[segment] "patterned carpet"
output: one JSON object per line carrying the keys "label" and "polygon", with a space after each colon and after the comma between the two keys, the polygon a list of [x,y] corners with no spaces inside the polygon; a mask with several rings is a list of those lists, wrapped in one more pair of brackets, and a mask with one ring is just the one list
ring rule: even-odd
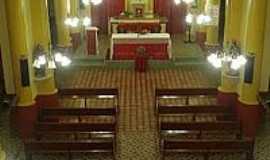
{"label": "patterned carpet", "polygon": [[[120,92],[120,100],[119,131],[117,135],[117,160],[159,160],[159,144],[156,126],[157,121],[154,115],[154,92],[155,88],[177,88],[212,87],[217,85],[208,72],[199,67],[186,66],[176,69],[150,70],[145,73],[139,73],[132,70],[124,69],[89,68],[79,68],[62,74],[58,83],[61,87],[82,88],[118,88]],[[17,132],[10,128],[8,123],[9,111],[1,112],[0,128],[1,126],[0,134],[2,138],[1,142],[8,155],[8,160],[24,160],[23,146],[18,137]],[[265,124],[262,127],[257,141],[256,150],[256,160],[270,160],[268,153],[270,149],[270,138],[269,117],[266,116]],[[84,154],[79,154],[74,156],[74,160],[110,160],[110,156],[102,155],[95,156]],[[169,156],[166,160],[201,160],[202,156],[194,156],[181,154]],[[33,160],[61,160],[67,159],[67,155],[36,155]],[[241,160],[243,157],[236,155],[223,156],[219,154],[211,157],[210,160]],[[214,99],[194,99],[191,103],[215,103]],[[90,106],[99,103],[105,106],[114,102],[110,101],[100,102],[90,100],[88,103]],[[82,102],[63,102],[71,105]],[[164,103],[175,103],[175,101],[165,101]],[[178,102],[183,101],[179,98]]]}

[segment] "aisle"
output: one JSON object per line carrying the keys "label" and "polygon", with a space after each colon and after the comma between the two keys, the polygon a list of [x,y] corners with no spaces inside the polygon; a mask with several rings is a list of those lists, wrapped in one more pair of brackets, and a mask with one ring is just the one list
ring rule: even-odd
{"label": "aisle", "polygon": [[145,73],[140,73],[125,69],[118,70],[102,69],[89,69],[85,68],[77,71],[72,74],[73,79],[69,79],[62,85],[74,88],[112,88],[117,87],[120,91],[120,109],[118,141],[118,160],[157,160],[159,156],[158,152],[159,150],[156,125],[157,123],[154,113],[154,94],[155,88],[179,88],[202,87],[211,87],[211,83],[206,74],[197,67],[184,67],[180,69],[151,70]]}

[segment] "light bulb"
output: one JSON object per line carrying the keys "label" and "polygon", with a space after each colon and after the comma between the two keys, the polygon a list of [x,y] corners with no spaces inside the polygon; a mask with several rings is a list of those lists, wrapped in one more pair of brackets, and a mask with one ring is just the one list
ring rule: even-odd
{"label": "light bulb", "polygon": [[61,53],[57,52],[54,56],[56,62],[61,62],[63,57],[63,55]]}
{"label": "light bulb", "polygon": [[221,68],[222,67],[222,63],[221,59],[218,59],[212,63],[215,68]]}
{"label": "light bulb", "polygon": [[70,65],[71,63],[71,61],[68,57],[64,56],[62,58],[61,65],[65,67]]}
{"label": "light bulb", "polygon": [[196,23],[200,25],[204,23],[204,16],[205,15],[202,14],[198,15],[196,19]]}
{"label": "light bulb", "polygon": [[46,58],[46,56],[44,55],[40,56],[38,58],[38,64],[43,65],[45,65],[47,61]]}
{"label": "light bulb", "polygon": [[182,1],[188,4],[193,3],[195,1],[193,0],[184,0]]}
{"label": "light bulb", "polygon": [[98,5],[103,2],[102,1],[102,0],[91,0],[91,1],[94,5]]}
{"label": "light bulb", "polygon": [[232,68],[230,69],[237,70],[241,67],[241,65],[237,59],[233,59],[230,66]]}
{"label": "light bulb", "polygon": [[211,17],[207,15],[201,14],[197,16],[196,23],[200,25],[202,24],[206,24],[210,22],[211,21]]}
{"label": "light bulb", "polygon": [[189,24],[191,24],[193,21],[193,16],[190,12],[186,17],[185,21]]}
{"label": "light bulb", "polygon": [[90,0],[82,0],[82,3],[87,6],[90,5]]}
{"label": "light bulb", "polygon": [[34,67],[40,69],[38,68],[42,68],[41,67],[37,59],[35,59],[33,63],[33,65]]}
{"label": "light bulb", "polygon": [[204,23],[208,23],[212,21],[212,19],[209,15],[205,15],[207,16],[204,16]]}
{"label": "light bulb", "polygon": [[70,18],[66,18],[64,23],[66,23],[64,24],[68,26],[72,23],[72,19]]}
{"label": "light bulb", "polygon": [[183,1],[179,0],[174,0],[175,4],[177,5],[181,3]]}
{"label": "light bulb", "polygon": [[54,61],[55,60],[50,60],[48,63],[48,68],[51,69],[56,69],[56,65]]}
{"label": "light bulb", "polygon": [[247,62],[247,60],[245,56],[241,55],[237,57],[238,61],[241,65],[245,65]]}
{"label": "light bulb", "polygon": [[77,27],[79,23],[79,18],[75,17],[73,18],[72,19],[70,26],[73,27]]}
{"label": "light bulb", "polygon": [[91,25],[91,19],[88,17],[84,17],[83,20],[83,25],[86,27]]}

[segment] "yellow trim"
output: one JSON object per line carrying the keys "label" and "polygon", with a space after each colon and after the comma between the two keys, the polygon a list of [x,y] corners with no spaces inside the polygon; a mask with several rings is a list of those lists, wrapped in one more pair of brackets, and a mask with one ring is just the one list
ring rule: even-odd
{"label": "yellow trim", "polygon": [[38,96],[46,96],[53,95],[57,94],[58,90],[58,89],[53,90],[55,91],[49,92],[40,92],[39,91]]}
{"label": "yellow trim", "polygon": [[257,101],[248,101],[241,99],[241,96],[240,98],[239,96],[238,101],[246,105],[250,105],[252,106],[255,105],[253,106],[259,105],[259,102]]}
{"label": "yellow trim", "polygon": [[32,102],[16,103],[18,104],[15,106],[20,107],[31,107],[35,105],[36,103],[35,99],[34,101],[33,99]]}
{"label": "yellow trim", "polygon": [[0,152],[0,160],[6,160],[6,154],[2,149]]}

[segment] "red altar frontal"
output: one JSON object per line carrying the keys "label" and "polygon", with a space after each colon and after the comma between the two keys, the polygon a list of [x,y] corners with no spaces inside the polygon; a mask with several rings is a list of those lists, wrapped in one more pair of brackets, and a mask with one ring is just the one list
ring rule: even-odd
{"label": "red altar frontal", "polygon": [[161,60],[167,60],[171,58],[171,42],[170,35],[166,33],[153,33],[145,34],[130,33],[126,34],[114,34],[112,35],[111,46],[111,53],[110,58],[114,60],[134,60],[136,57],[136,53],[138,48],[141,47],[145,48],[148,59]]}

